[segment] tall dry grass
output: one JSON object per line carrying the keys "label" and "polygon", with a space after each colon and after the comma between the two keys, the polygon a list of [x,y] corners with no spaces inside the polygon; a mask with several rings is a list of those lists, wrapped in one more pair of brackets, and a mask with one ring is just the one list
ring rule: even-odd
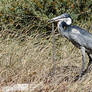
{"label": "tall dry grass", "polygon": [[[70,43],[67,39],[63,38],[58,34],[55,35],[55,49],[56,67],[56,72],[52,77],[51,74],[51,70],[53,66],[52,57],[52,36],[42,36],[37,33],[32,36],[27,36],[24,41],[21,41],[21,39],[12,39],[7,37],[7,39],[0,39],[0,87],[2,87],[8,85],[8,86],[11,85],[19,83],[20,84],[28,83],[29,84],[35,84],[34,86],[34,90],[32,91],[26,91],[29,92],[70,92],[87,92],[92,91],[91,84],[92,86],[91,68],[91,66],[89,72],[84,75],[81,80],[79,80],[75,82],[73,82],[74,79],[79,73],[81,65],[81,55],[79,50]],[[87,55],[86,58],[85,68],[87,67],[88,59]],[[40,86],[37,86],[38,85]]]}

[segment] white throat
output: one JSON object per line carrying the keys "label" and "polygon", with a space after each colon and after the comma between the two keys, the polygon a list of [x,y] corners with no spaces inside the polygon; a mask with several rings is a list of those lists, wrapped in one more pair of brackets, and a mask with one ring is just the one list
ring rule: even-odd
{"label": "white throat", "polygon": [[66,18],[65,21],[67,25],[71,25],[72,23],[72,19],[70,18]]}

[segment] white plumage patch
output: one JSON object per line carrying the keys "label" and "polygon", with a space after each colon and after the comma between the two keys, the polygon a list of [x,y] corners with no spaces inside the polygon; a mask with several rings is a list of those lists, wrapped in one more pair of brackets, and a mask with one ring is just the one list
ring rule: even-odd
{"label": "white plumage patch", "polygon": [[72,22],[71,18],[66,18],[65,21],[67,25],[71,25],[72,23]]}
{"label": "white plumage patch", "polygon": [[71,25],[72,23],[72,19],[70,18],[62,18],[57,20],[60,21],[59,24],[64,21],[67,25]]}
{"label": "white plumage patch", "polygon": [[72,29],[72,33],[80,34],[80,32],[78,30],[74,29]]}

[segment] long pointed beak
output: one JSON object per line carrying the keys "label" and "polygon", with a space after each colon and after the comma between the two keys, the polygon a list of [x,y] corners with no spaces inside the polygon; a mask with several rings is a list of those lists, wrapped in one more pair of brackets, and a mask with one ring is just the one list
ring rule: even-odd
{"label": "long pointed beak", "polygon": [[53,18],[47,21],[50,23],[56,22],[63,18],[62,16],[58,16],[58,17]]}

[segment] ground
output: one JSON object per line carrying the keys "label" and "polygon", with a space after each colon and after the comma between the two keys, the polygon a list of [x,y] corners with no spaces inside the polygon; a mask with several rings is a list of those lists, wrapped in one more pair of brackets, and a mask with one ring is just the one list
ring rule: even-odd
{"label": "ground", "polygon": [[[0,39],[0,88],[2,88],[2,87],[20,83],[21,84],[26,83],[30,84],[35,83],[34,88],[32,91],[30,88],[30,91],[24,91],[27,92],[92,92],[92,72],[91,65],[89,71],[84,75],[83,76],[80,80],[74,81],[75,77],[79,74],[81,67],[81,55],[80,50],[79,50],[70,43],[67,39],[63,38],[58,35],[55,35],[55,59],[56,57],[55,63],[56,67],[53,75],[52,71],[53,72],[52,49],[52,37],[50,36],[41,37],[37,36],[27,37],[24,41],[13,39],[8,38],[6,39]],[[88,62],[88,58],[86,54],[86,58],[85,69],[86,69]],[[0,92],[2,92],[1,90]]]}

